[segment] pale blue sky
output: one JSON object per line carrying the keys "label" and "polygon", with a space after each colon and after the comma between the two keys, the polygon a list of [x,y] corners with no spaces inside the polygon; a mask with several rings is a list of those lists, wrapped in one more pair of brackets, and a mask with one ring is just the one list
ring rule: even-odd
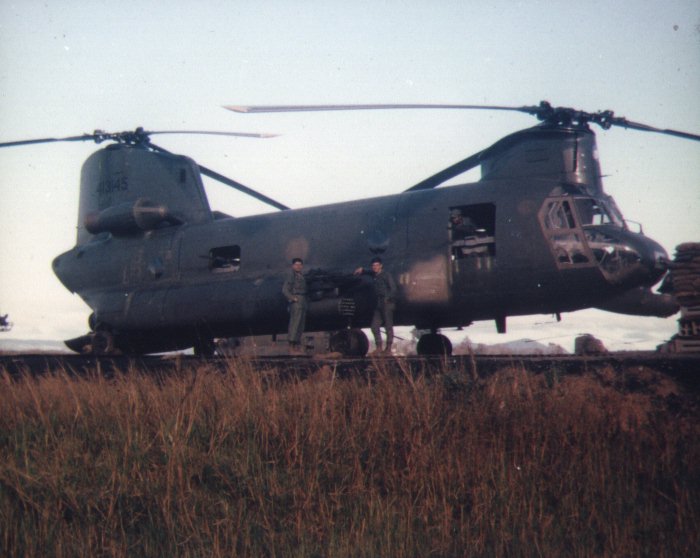
{"label": "pale blue sky", "polygon": [[[74,135],[99,129],[205,129],[279,133],[281,137],[265,140],[163,136],[153,141],[295,207],[398,192],[513,131],[536,124],[530,116],[514,113],[444,111],[238,115],[221,109],[224,104],[399,103],[480,103],[517,106],[537,104],[541,100],[589,111],[609,109],[636,122],[700,133],[700,4],[697,0],[592,2],[534,1],[373,1],[369,2],[253,1],[105,1],[0,1],[0,141]],[[74,244],[80,165],[98,147],[93,144],[51,144],[0,150],[0,194],[2,213],[0,244],[0,313],[9,313],[16,327],[3,337],[63,339],[85,333],[88,309],[78,298],[65,291],[50,270],[51,259]],[[700,143],[624,129],[597,132],[606,190],[615,197],[626,218],[643,223],[645,232],[662,243],[671,254],[678,243],[700,239]],[[582,330],[597,333],[616,348],[652,348],[676,331],[676,317],[665,320],[628,318],[600,312],[569,313],[559,325],[542,316],[512,320],[510,337],[549,338],[570,348],[571,337]],[[216,183],[207,186],[213,207],[239,216],[269,209]],[[489,322],[464,330],[475,342],[500,339]]]}

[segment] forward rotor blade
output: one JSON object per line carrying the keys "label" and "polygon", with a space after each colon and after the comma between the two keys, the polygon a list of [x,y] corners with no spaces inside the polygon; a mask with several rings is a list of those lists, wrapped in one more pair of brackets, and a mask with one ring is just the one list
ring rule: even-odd
{"label": "forward rotor blade", "polygon": [[520,112],[536,116],[540,120],[549,125],[584,125],[588,123],[596,123],[604,129],[608,129],[613,125],[644,131],[655,132],[691,140],[700,141],[700,135],[669,129],[663,129],[635,122],[629,121],[623,117],[615,117],[612,111],[603,111],[592,113],[564,107],[553,107],[548,101],[541,101],[539,105],[518,107],[493,105],[441,104],[363,104],[297,105],[256,105],[250,106],[228,105],[222,107],[228,110],[241,113],[274,113],[297,112],[332,111],[414,109],[453,109],[476,110],[495,110]]}
{"label": "forward rotor blade", "polygon": [[612,118],[611,124],[637,130],[659,133],[696,141],[700,141],[700,135],[669,129],[662,129],[643,124],[630,121],[622,117],[617,118]]}
{"label": "forward rotor blade", "polygon": [[404,191],[408,192],[431,189],[436,187],[448,180],[479,165],[481,161],[481,157],[484,152],[483,150],[443,170]]}
{"label": "forward rotor blade", "polygon": [[256,199],[281,210],[287,210],[291,208],[266,196],[254,190],[211,170],[201,165],[199,165],[200,172],[205,175],[220,182],[236,189]]}
{"label": "forward rotor blade", "polygon": [[228,110],[241,113],[270,113],[293,112],[334,111],[404,109],[467,109],[500,110],[525,112],[533,114],[540,108],[538,107],[514,107],[483,105],[441,104],[343,104],[339,105],[259,105],[249,106],[227,105],[223,107]]}

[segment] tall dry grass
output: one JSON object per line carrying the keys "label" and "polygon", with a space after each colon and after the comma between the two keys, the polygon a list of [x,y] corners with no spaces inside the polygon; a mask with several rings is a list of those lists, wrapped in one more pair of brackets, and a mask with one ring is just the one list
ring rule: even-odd
{"label": "tall dry grass", "polygon": [[479,382],[457,373],[438,376],[379,374],[338,381],[326,367],[309,379],[280,382],[273,373],[258,373],[243,361],[233,361],[224,375],[202,365],[178,376],[151,378],[132,370],[115,378],[74,378],[64,373],[15,381],[4,375],[0,400],[0,550],[6,556],[320,556],[643,556],[699,556],[700,465],[697,407],[682,400],[671,383],[648,373],[632,393],[611,371],[561,379],[556,373],[534,376],[514,367]]}

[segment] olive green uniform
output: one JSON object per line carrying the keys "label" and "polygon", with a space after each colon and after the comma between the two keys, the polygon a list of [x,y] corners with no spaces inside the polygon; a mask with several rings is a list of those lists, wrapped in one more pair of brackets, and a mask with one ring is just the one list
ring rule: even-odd
{"label": "olive green uniform", "polygon": [[379,274],[370,273],[373,277],[374,288],[376,297],[376,305],[370,327],[378,350],[382,350],[382,345],[380,327],[383,325],[386,331],[386,351],[390,353],[394,336],[393,323],[397,289],[395,282],[390,274],[383,270]]}
{"label": "olive green uniform", "polygon": [[301,337],[304,331],[307,306],[307,292],[306,281],[302,273],[293,270],[289,270],[285,277],[282,290],[289,303],[289,313],[288,340],[290,344],[295,346],[301,344]]}

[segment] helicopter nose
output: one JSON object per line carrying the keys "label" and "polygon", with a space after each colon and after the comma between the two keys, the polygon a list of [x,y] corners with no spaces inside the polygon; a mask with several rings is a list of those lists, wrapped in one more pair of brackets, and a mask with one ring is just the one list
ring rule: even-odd
{"label": "helicopter nose", "polygon": [[647,237],[640,237],[634,244],[635,249],[640,257],[640,267],[644,270],[643,285],[649,287],[654,285],[661,280],[668,270],[670,266],[670,259],[665,249],[656,242]]}
{"label": "helicopter nose", "polygon": [[608,281],[614,285],[632,287],[651,287],[661,279],[669,268],[669,259],[665,250],[656,242],[640,233],[632,233],[628,231],[614,231],[606,230],[603,234],[589,233],[589,240],[601,270]]}

